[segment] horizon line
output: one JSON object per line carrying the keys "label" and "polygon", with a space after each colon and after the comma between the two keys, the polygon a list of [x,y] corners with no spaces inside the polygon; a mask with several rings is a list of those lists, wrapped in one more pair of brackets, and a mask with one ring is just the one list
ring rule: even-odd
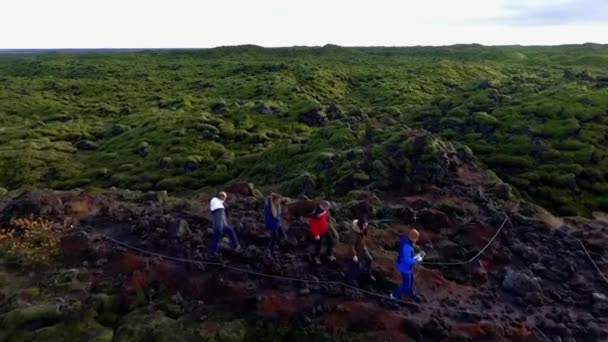
{"label": "horizon line", "polygon": [[322,45],[301,45],[279,46],[265,46],[254,44],[221,45],[210,47],[63,47],[41,48],[36,47],[26,48],[0,48],[0,51],[55,51],[78,50],[170,50],[207,50],[225,48],[251,47],[267,49],[307,48],[325,48],[329,47],[340,48],[418,48],[422,47],[433,48],[469,46],[486,47],[550,47],[595,45],[606,46],[608,43],[586,42],[584,43],[545,44],[504,44],[488,45],[477,43],[463,43],[439,45],[352,45],[348,46],[329,43]]}

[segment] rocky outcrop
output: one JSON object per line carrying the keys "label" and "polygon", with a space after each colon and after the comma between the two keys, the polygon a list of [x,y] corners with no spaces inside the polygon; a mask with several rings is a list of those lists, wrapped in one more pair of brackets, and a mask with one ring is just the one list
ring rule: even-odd
{"label": "rocky outcrop", "polygon": [[541,291],[541,286],[537,279],[520,271],[515,271],[511,269],[507,269],[506,274],[502,283],[503,288],[516,294],[522,296],[527,295]]}
{"label": "rocky outcrop", "polygon": [[324,113],[317,109],[314,109],[303,113],[299,116],[299,120],[300,122],[310,126],[317,127],[321,127],[326,125],[326,117]]}
{"label": "rocky outcrop", "polygon": [[240,196],[251,197],[255,197],[256,195],[255,193],[253,184],[248,182],[239,182],[230,185],[225,188],[224,190],[226,193]]}

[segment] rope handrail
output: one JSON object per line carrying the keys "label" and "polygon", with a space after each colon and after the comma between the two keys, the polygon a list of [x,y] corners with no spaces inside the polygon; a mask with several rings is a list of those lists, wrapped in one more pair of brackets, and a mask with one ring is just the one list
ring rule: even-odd
{"label": "rope handrail", "polygon": [[471,263],[481,256],[484,252],[494,241],[500,233],[504,227],[508,220],[510,221],[509,217],[507,216],[500,227],[494,235],[484,247],[474,256],[467,261],[447,262],[422,262],[423,265],[444,265],[448,266],[463,265]]}
{"label": "rope handrail", "polygon": [[[231,270],[256,276],[279,280],[303,283],[312,283],[320,285],[328,285],[341,286],[355,291],[364,294],[378,298],[388,300],[405,305],[414,306],[418,308],[423,306],[419,303],[397,299],[392,299],[387,295],[382,294],[362,289],[352,285],[340,281],[318,280],[313,280],[281,276],[268,274],[247,269],[216,262],[195,260],[187,258],[175,257],[137,247],[123,242],[113,238],[106,234],[80,228],[85,234],[90,233],[95,234],[115,244],[140,253],[160,258],[188,264],[214,266],[220,267]],[[435,306],[423,305],[426,307],[430,307],[458,313],[463,313],[471,315],[483,317],[489,314],[486,312],[480,312]]]}

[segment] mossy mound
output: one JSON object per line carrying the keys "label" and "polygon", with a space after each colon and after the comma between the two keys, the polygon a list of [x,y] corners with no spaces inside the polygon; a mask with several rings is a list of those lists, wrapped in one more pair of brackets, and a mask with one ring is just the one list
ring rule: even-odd
{"label": "mossy mound", "polygon": [[4,327],[0,333],[0,340],[7,341],[57,341],[80,340],[104,342],[108,342],[113,341],[113,330],[103,326],[93,319],[91,315],[87,318],[80,319],[76,321],[69,320],[60,313],[56,304],[52,303],[42,303],[27,307],[15,309],[7,313],[0,316],[0,326]]}
{"label": "mossy mound", "polygon": [[154,341],[158,342],[171,341],[192,341],[200,338],[193,327],[187,327],[178,320],[167,317],[163,312],[151,309],[144,308],[132,312],[121,319],[117,326],[114,341],[122,342],[139,341]]}

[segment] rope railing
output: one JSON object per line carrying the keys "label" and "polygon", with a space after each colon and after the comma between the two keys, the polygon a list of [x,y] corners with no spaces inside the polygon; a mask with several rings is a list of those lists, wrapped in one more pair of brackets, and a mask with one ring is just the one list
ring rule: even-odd
{"label": "rope railing", "polygon": [[[176,257],[148,250],[125,243],[114,238],[106,234],[80,228],[85,234],[94,234],[114,244],[139,253],[164,259],[173,261],[201,266],[214,266],[260,277],[285,281],[304,283],[313,283],[319,285],[341,286],[363,294],[405,305],[413,306],[419,308],[423,306],[419,303],[397,299],[392,299],[387,295],[362,289],[344,282],[327,280],[314,280],[268,274],[239,267],[233,266],[218,262],[196,260],[187,258]],[[451,308],[447,308],[437,306],[433,308],[447,310],[453,312],[466,314],[483,317],[489,314],[486,312],[480,312]],[[425,308],[430,306],[425,304]]]}
{"label": "rope railing", "polygon": [[471,263],[481,256],[485,251],[494,241],[498,236],[504,227],[506,223],[511,220],[507,216],[503,222],[500,227],[494,235],[484,247],[474,256],[468,260],[464,261],[450,262],[422,262],[423,265],[429,265],[448,266],[465,265]]}

